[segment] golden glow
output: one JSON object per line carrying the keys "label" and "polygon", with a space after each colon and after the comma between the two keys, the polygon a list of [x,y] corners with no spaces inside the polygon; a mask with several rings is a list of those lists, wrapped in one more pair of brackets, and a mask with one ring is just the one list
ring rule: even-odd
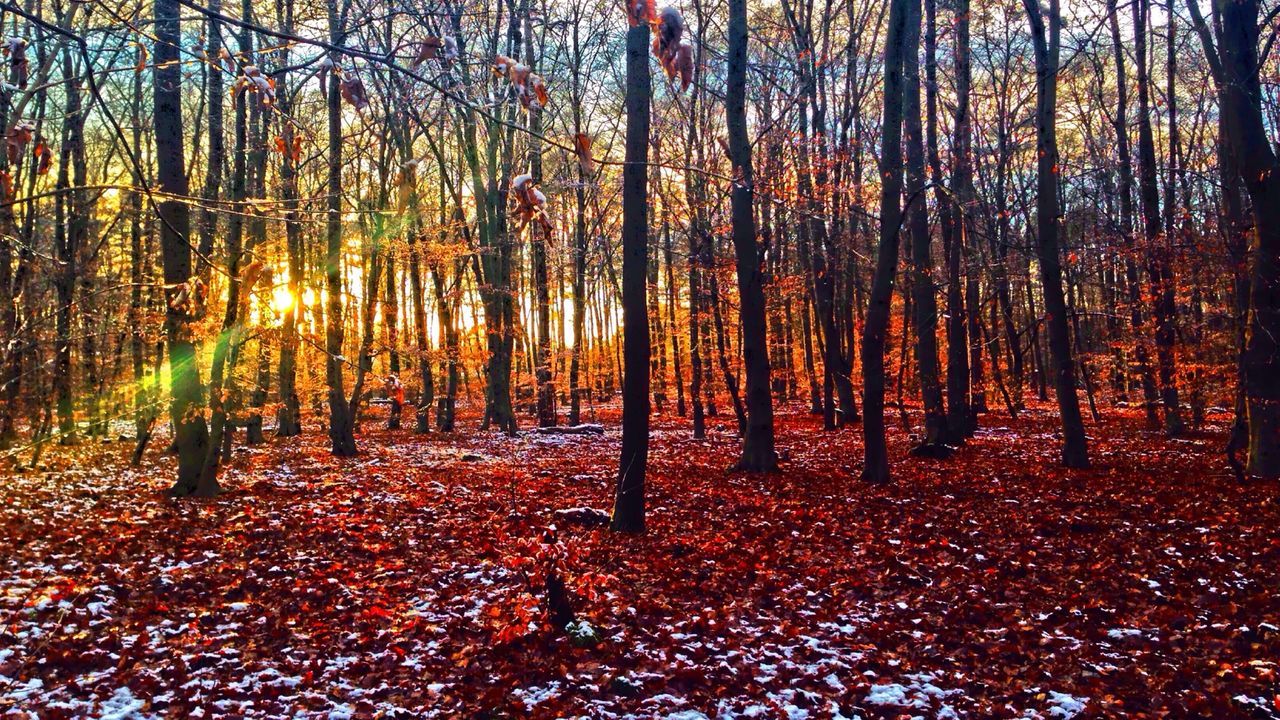
{"label": "golden glow", "polygon": [[306,288],[302,295],[302,303],[304,307],[310,307],[314,305],[316,301],[316,294],[314,290],[310,288]]}
{"label": "golden glow", "polygon": [[271,302],[273,310],[278,313],[282,314],[290,310],[294,307],[294,298],[287,286],[281,285],[273,289]]}

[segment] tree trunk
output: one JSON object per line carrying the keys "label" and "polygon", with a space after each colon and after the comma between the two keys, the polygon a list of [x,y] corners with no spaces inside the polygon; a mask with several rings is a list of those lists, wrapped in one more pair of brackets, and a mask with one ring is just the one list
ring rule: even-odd
{"label": "tree trunk", "polygon": [[625,165],[623,171],[623,327],[625,356],[621,454],[611,526],[617,531],[638,532],[643,531],[645,505],[644,488],[647,463],[649,420],[649,330],[647,320],[647,246],[648,242],[647,171],[650,123],[651,80],[648,65],[649,25],[642,23],[629,29],[626,42],[626,118]]}
{"label": "tree trunk", "polygon": [[[217,483],[200,475],[209,440],[207,423],[201,409],[203,391],[190,327],[202,290],[192,283],[189,212],[184,200],[165,199],[158,203],[161,224],[160,237],[167,305],[165,326],[168,344],[171,381],[170,411],[174,426],[174,443],[178,456],[178,477],[170,491],[172,495],[211,497],[219,491]],[[155,47],[153,117],[157,171],[157,189],[168,198],[186,197],[189,193],[185,164],[181,100],[180,27],[180,6],[176,0],[155,0],[154,7]]]}
{"label": "tree trunk", "polygon": [[[903,179],[903,160],[901,150],[903,110],[904,59],[907,52],[916,52],[913,43],[908,51],[908,37],[919,37],[920,0],[890,0],[883,83],[884,91],[881,155],[878,169],[881,182],[879,246],[862,338],[864,433],[864,466],[861,479],[874,483],[887,483],[890,479],[885,432],[885,352],[899,248],[898,237],[902,219],[901,198]],[[826,337],[827,344],[837,342],[835,337]],[[916,24],[914,32],[908,26],[913,18]]]}
{"label": "tree trunk", "polygon": [[1117,97],[1114,121],[1119,165],[1120,231],[1124,258],[1125,282],[1135,346],[1135,359],[1144,396],[1144,407],[1148,425],[1153,429],[1159,426],[1156,404],[1158,399],[1144,328],[1144,311],[1133,237],[1134,214],[1133,191],[1134,179],[1127,125],[1127,85],[1124,47],[1120,32],[1116,0],[1108,0],[1108,12],[1114,51],[1117,79]]}
{"label": "tree trunk", "polygon": [[[280,179],[285,223],[290,304],[283,317],[278,375],[280,406],[277,415],[277,437],[292,437],[302,433],[300,401],[297,390],[297,361],[299,342],[297,325],[300,311],[303,277],[303,249],[302,229],[298,214],[298,183],[296,162],[292,153],[294,139],[298,131],[292,120],[292,93],[287,85],[287,73],[276,74],[278,106],[280,112],[281,138],[284,142],[285,152],[281,153]],[[285,33],[293,34],[293,0],[284,0],[283,7],[277,6]],[[288,45],[280,49],[280,65],[285,68],[290,65]]]}
{"label": "tree trunk", "polygon": [[1223,110],[1240,173],[1251,200],[1257,242],[1250,267],[1248,324],[1242,361],[1249,450],[1247,470],[1252,475],[1271,478],[1280,476],[1280,283],[1280,164],[1272,148],[1262,112],[1258,49],[1258,0],[1240,0],[1221,4],[1223,37],[1220,46],[1226,104]]}
{"label": "tree trunk", "polygon": [[1036,0],[1023,0],[1032,31],[1037,78],[1036,120],[1037,132],[1037,246],[1054,378],[1064,438],[1062,454],[1063,464],[1074,469],[1088,467],[1087,444],[1076,390],[1075,371],[1063,285],[1058,233],[1060,225],[1058,201],[1058,157],[1056,137],[1057,74],[1059,70],[1059,43],[1060,29],[1059,0],[1050,0],[1048,11],[1048,28]]}
{"label": "tree trunk", "polygon": [[1158,179],[1149,94],[1148,61],[1146,47],[1148,0],[1134,0],[1134,45],[1138,102],[1140,188],[1148,272],[1151,286],[1160,390],[1160,396],[1164,409],[1164,428],[1166,435],[1173,437],[1181,434],[1186,429],[1180,414],[1174,355],[1175,324],[1174,287],[1168,248],[1170,238],[1164,235],[1159,202]]}
{"label": "tree trunk", "polygon": [[[938,359],[937,326],[937,305],[931,248],[931,238],[925,194],[925,154],[921,120],[919,63],[915,52],[904,53],[904,109],[907,161],[906,189],[910,204],[907,209],[907,224],[910,235],[912,268],[911,292],[916,334],[915,354],[924,414],[924,428],[923,447],[936,446],[948,438]],[[936,50],[934,9],[936,0],[925,0],[928,8],[928,22],[925,45],[928,78],[930,83],[930,131],[936,137],[932,120],[936,100],[935,79]],[[919,17],[909,18],[906,42],[909,47],[914,47],[919,35]]]}
{"label": "tree trunk", "polygon": [[[340,80],[337,72],[330,72],[327,97],[328,153],[327,164],[326,271],[327,308],[326,313],[326,381],[328,386],[329,420],[329,434],[332,454],[341,457],[355,456],[357,450],[354,434],[354,417],[345,393],[343,344],[344,332],[342,259],[342,143]],[[340,48],[345,38],[336,0],[328,0],[329,41]],[[335,65],[342,57],[333,57]]]}
{"label": "tree trunk", "polygon": [[747,419],[738,469],[750,471],[771,471],[777,469],[777,457],[774,447],[773,417],[761,252],[757,244],[753,212],[754,194],[754,178],[745,107],[748,31],[747,0],[729,0],[726,108],[728,139],[732,169],[731,219],[733,244],[735,248],[742,334],[742,352],[745,366]]}

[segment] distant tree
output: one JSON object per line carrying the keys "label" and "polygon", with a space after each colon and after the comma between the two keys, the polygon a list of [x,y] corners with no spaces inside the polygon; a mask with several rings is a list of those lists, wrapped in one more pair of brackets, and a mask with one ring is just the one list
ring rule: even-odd
{"label": "distant tree", "polygon": [[1146,40],[1149,17],[1149,0],[1134,0],[1133,9],[1134,49],[1138,102],[1137,115],[1139,143],[1140,192],[1148,272],[1151,288],[1160,394],[1164,412],[1164,429],[1167,436],[1178,436],[1186,429],[1180,412],[1174,355],[1175,325],[1175,303],[1172,270],[1169,260],[1171,239],[1164,234],[1159,199],[1157,162],[1151,116],[1149,65]]}
{"label": "distant tree", "polygon": [[[931,236],[925,192],[925,141],[921,120],[920,77],[917,53],[904,53],[903,83],[907,163],[906,190],[910,199],[906,224],[910,237],[912,275],[910,285],[916,343],[915,347],[917,371],[924,414],[924,434],[922,446],[931,447],[948,440],[946,416],[940,379],[937,332],[938,312],[931,246]],[[908,46],[912,48],[919,39],[920,17],[908,18]],[[931,25],[926,46],[926,60],[931,75],[936,43]],[[936,145],[936,133],[931,124],[932,139]],[[926,0],[930,5],[931,23],[933,0]]]}

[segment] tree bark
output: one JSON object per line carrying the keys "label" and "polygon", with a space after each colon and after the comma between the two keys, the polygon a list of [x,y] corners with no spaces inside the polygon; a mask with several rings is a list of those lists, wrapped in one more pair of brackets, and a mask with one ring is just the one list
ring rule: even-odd
{"label": "tree bark", "polygon": [[1258,0],[1241,0],[1221,3],[1222,37],[1220,48],[1226,105],[1223,109],[1232,146],[1244,185],[1251,199],[1256,238],[1250,268],[1248,324],[1242,361],[1248,437],[1248,474],[1269,478],[1280,477],[1280,282],[1280,163],[1272,148],[1263,115],[1258,48]]}
{"label": "tree bark", "polygon": [[645,478],[647,463],[649,420],[649,331],[647,319],[647,245],[648,241],[647,170],[650,124],[651,81],[648,65],[649,25],[643,23],[629,29],[626,41],[626,116],[625,165],[623,171],[623,323],[625,363],[623,385],[622,446],[611,525],[615,531],[643,532],[645,507]]}
{"label": "tree bark", "polygon": [[[901,147],[903,111],[904,59],[907,52],[915,52],[914,46],[908,50],[907,38],[914,35],[907,27],[913,17],[917,25],[914,36],[918,37],[919,0],[890,0],[883,81],[884,92],[881,153],[879,168],[881,183],[879,244],[862,341],[864,434],[864,464],[862,480],[873,483],[887,483],[890,479],[885,432],[885,351],[899,249],[898,237],[902,219],[901,198],[903,183],[903,161]],[[827,336],[826,343],[836,342],[835,338]]]}
{"label": "tree bark", "polygon": [[1075,371],[1063,285],[1059,242],[1060,214],[1058,203],[1058,156],[1056,135],[1057,74],[1059,70],[1059,45],[1060,27],[1059,0],[1049,0],[1047,23],[1036,0],[1023,0],[1032,31],[1037,79],[1036,114],[1037,146],[1037,246],[1055,386],[1064,437],[1062,460],[1066,467],[1084,468],[1089,466],[1086,439],[1076,390]]}
{"label": "tree bark", "polygon": [[1164,235],[1160,207],[1154,138],[1150,116],[1150,85],[1146,44],[1149,0],[1135,0],[1133,5],[1134,43],[1138,106],[1140,189],[1148,273],[1153,301],[1160,398],[1163,405],[1165,434],[1172,437],[1180,435],[1185,429],[1179,406],[1174,355],[1175,317],[1173,278],[1168,249],[1170,238]]}
{"label": "tree bark", "polygon": [[[915,352],[924,416],[923,447],[935,446],[947,440],[947,421],[943,399],[938,358],[937,324],[938,318],[931,248],[931,237],[925,195],[925,153],[921,118],[919,62],[915,52],[904,53],[904,108],[907,162],[906,189],[910,204],[907,209],[907,225],[911,240],[912,277],[910,286],[916,338]],[[927,72],[930,83],[930,102],[931,134],[936,135],[931,125],[936,96],[934,71],[936,46],[935,35],[934,0],[926,0],[928,8],[928,28],[925,45]],[[906,45],[913,48],[919,40],[919,17],[908,18]]]}
{"label": "tree bark", "polygon": [[[326,380],[328,387],[329,419],[329,435],[332,454],[341,457],[353,456],[358,452],[354,436],[354,417],[345,393],[343,344],[345,331],[343,305],[342,250],[342,143],[340,80],[337,72],[330,71],[327,100],[328,146],[326,240]],[[345,38],[337,0],[328,0],[330,43],[341,48]],[[336,68],[342,57],[332,57]]]}
{"label": "tree bark", "polygon": [[[190,325],[200,293],[191,279],[190,219],[187,205],[182,200],[166,199],[158,203],[161,224],[160,237],[167,305],[165,322],[171,375],[170,410],[174,426],[174,443],[178,456],[178,477],[170,492],[176,496],[214,496],[219,490],[217,483],[200,475],[209,440],[207,423],[202,411],[203,392]],[[186,197],[189,193],[184,156],[183,124],[181,103],[180,8],[177,0],[155,0],[154,7],[155,47],[153,113],[157,170],[157,189],[168,198]]]}

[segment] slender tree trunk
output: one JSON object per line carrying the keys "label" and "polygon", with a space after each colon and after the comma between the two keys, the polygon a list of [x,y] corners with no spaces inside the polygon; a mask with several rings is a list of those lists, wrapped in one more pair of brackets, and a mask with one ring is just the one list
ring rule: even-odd
{"label": "slender tree trunk", "polygon": [[[300,400],[297,390],[297,360],[299,347],[298,320],[301,307],[304,253],[301,223],[298,216],[298,173],[293,148],[298,131],[292,120],[292,93],[287,84],[287,73],[276,74],[278,106],[280,113],[280,136],[284,146],[281,159],[280,176],[285,226],[290,304],[283,317],[278,373],[280,407],[277,414],[277,437],[292,437],[302,433]],[[285,0],[276,6],[285,33],[293,33],[293,0]],[[280,66],[287,67],[290,63],[289,47],[280,48]]]}
{"label": "slender tree trunk", "polygon": [[644,529],[645,496],[649,422],[649,357],[650,351],[646,296],[647,282],[646,272],[648,239],[647,174],[650,122],[651,81],[648,65],[649,25],[642,23],[629,29],[626,42],[626,147],[623,175],[623,325],[625,352],[621,456],[611,525],[614,530],[637,533]]}
{"label": "slender tree trunk", "polygon": [[[236,95],[234,106],[234,146],[230,201],[235,203],[228,225],[226,244],[227,301],[222,326],[215,343],[210,375],[210,441],[202,474],[207,479],[216,480],[230,416],[234,386],[233,373],[228,371],[229,358],[235,354],[239,339],[242,320],[240,316],[241,293],[249,290],[242,287],[241,277],[244,239],[244,217],[248,210],[244,202],[247,196],[248,124],[248,104],[250,92],[242,91]],[[240,54],[246,64],[252,64],[252,45],[249,30],[241,28],[240,37]]]}
{"label": "slender tree trunk", "polygon": [[1036,117],[1037,137],[1037,246],[1054,378],[1064,437],[1062,456],[1063,464],[1072,468],[1083,468],[1089,465],[1086,440],[1076,389],[1075,372],[1063,286],[1059,237],[1060,220],[1058,202],[1058,156],[1056,134],[1057,74],[1059,70],[1059,43],[1060,29],[1059,0],[1050,0],[1047,21],[1035,0],[1023,0],[1031,28],[1035,54],[1037,81]]}
{"label": "slender tree trunk", "polygon": [[1125,274],[1125,282],[1135,345],[1134,357],[1143,391],[1145,410],[1148,426],[1154,428],[1160,426],[1156,405],[1158,399],[1153,371],[1150,365],[1144,318],[1144,311],[1133,237],[1135,209],[1133,199],[1134,178],[1127,126],[1127,96],[1128,90],[1124,46],[1120,32],[1116,0],[1108,0],[1108,9],[1117,77],[1117,97],[1114,119],[1119,167],[1120,232],[1122,236]]}
{"label": "slender tree trunk", "polygon": [[[924,414],[924,429],[923,446],[935,446],[947,439],[947,420],[944,407],[938,359],[937,328],[937,305],[931,248],[931,238],[925,194],[925,153],[921,117],[919,61],[915,52],[906,52],[904,56],[903,83],[907,164],[906,189],[910,204],[907,209],[907,225],[910,233],[912,266],[911,293],[916,337],[915,354]],[[931,127],[936,94],[933,89],[936,59],[934,0],[925,0],[928,11],[925,47],[928,79],[930,83],[930,116]],[[907,47],[914,47],[919,37],[918,18],[908,18]]]}
{"label": "slender tree trunk", "polygon": [[669,225],[664,232],[663,244],[667,297],[668,332],[671,342],[675,381],[677,413],[680,417],[684,417],[686,413],[686,406],[683,381],[682,354],[680,335],[677,330],[676,315],[677,294],[674,267],[674,257],[671,233]]}
{"label": "slender tree trunk", "polygon": [[738,469],[750,471],[773,471],[778,466],[774,445],[773,415],[762,269],[763,259],[757,242],[753,212],[754,194],[754,176],[745,107],[748,33],[747,0],[729,0],[726,112],[730,157],[734,181],[731,196],[731,230],[736,256],[741,325],[743,338],[741,347],[745,366],[747,419]]}
{"label": "slender tree trunk", "polygon": [[[901,197],[903,182],[903,161],[901,147],[903,111],[904,59],[907,52],[915,53],[915,43],[908,45],[908,38],[919,37],[920,0],[890,0],[883,83],[884,91],[881,154],[879,168],[881,183],[879,246],[862,340],[864,431],[864,464],[862,480],[874,483],[887,483],[890,479],[885,432],[885,351],[899,248],[899,232],[902,218]],[[916,26],[913,31],[909,26],[914,18]],[[826,337],[829,345],[836,338]]]}
{"label": "slender tree trunk", "polygon": [[[537,221],[530,223],[530,241],[536,334],[534,350],[534,372],[536,388],[536,411],[539,427],[554,427],[557,423],[555,384],[553,380],[553,358],[551,350],[550,299],[548,268],[548,231]],[[528,123],[531,133],[529,151],[529,171],[536,186],[540,186],[543,178],[541,141],[537,138],[542,133],[542,111],[530,109]],[[526,63],[535,70],[534,35],[534,20],[528,16],[525,34]]]}
{"label": "slender tree trunk", "polygon": [[978,206],[973,177],[971,100],[970,23],[970,6],[968,0],[960,0],[956,8],[954,59],[956,70],[956,107],[954,116],[952,181],[956,211],[954,219],[956,250],[964,261],[964,312],[965,364],[969,372],[963,431],[965,437],[972,437],[978,425],[978,414],[986,409],[985,403],[981,335],[979,327],[980,311],[976,243],[971,240],[976,223],[973,214]]}
{"label": "slender tree trunk", "polygon": [[[419,245],[419,230],[415,226],[409,233],[409,270],[410,292],[414,318],[413,324],[417,366],[419,373],[420,390],[415,415],[415,433],[425,433],[430,431],[430,417],[434,403],[434,386],[432,368],[432,360],[430,352],[423,282],[423,270]],[[415,219],[417,210],[415,193]]]}
{"label": "slender tree trunk", "polygon": [[[201,209],[198,222],[197,273],[206,286],[210,283],[212,267],[211,260],[218,223],[217,204],[220,199],[223,175],[226,161],[224,139],[224,108],[223,57],[224,45],[221,20],[215,16],[222,13],[222,0],[209,0],[210,15],[206,20],[207,43],[205,51],[208,62],[204,67],[206,83],[208,138],[205,179],[201,197],[205,202]],[[287,89],[281,88],[281,96],[287,96]],[[291,26],[286,32],[292,32]]]}
{"label": "slender tree trunk", "polygon": [[[345,393],[343,344],[344,330],[342,262],[342,139],[340,81],[337,72],[330,72],[327,96],[328,152],[327,184],[326,255],[325,260],[327,300],[326,323],[326,380],[328,387],[329,419],[329,434],[332,454],[341,457],[355,456],[357,450],[354,434],[354,417]],[[345,39],[337,0],[328,0],[330,43],[341,47]],[[343,58],[334,56],[333,63],[338,63]]]}
{"label": "slender tree trunk", "polygon": [[[178,457],[178,477],[170,492],[177,496],[214,496],[219,490],[217,483],[200,475],[209,440],[207,424],[201,408],[203,393],[190,324],[194,317],[202,290],[192,283],[191,250],[188,242],[190,223],[187,205],[181,200],[166,199],[159,202],[160,236],[166,294],[166,328],[171,380],[171,414]],[[157,189],[168,198],[188,196],[189,191],[185,167],[181,100],[180,27],[180,6],[176,0],[154,0],[155,46],[153,116],[157,170]]]}
{"label": "slender tree trunk", "polygon": [[[54,281],[57,300],[55,319],[56,334],[54,376],[59,438],[63,444],[75,442],[77,433],[74,415],[73,390],[72,324],[74,320],[75,296],[87,232],[88,217],[83,215],[78,187],[83,184],[84,152],[84,111],[80,86],[70,48],[65,46],[62,51],[65,102],[56,186],[60,192],[55,199],[55,247],[59,268]],[[71,178],[73,167],[77,178]]]}
{"label": "slender tree trunk", "polygon": [[[157,414],[153,408],[155,401],[154,392],[145,384],[147,335],[143,322],[143,313],[145,306],[144,285],[150,283],[148,258],[143,241],[143,191],[137,190],[129,194],[130,250],[130,299],[128,325],[130,330],[130,354],[134,395],[135,447],[144,448],[152,431]],[[135,73],[132,85],[131,129],[131,143],[135,151],[140,151],[142,139],[143,73]],[[145,179],[140,174],[140,168],[133,168],[132,175],[134,187],[142,187]],[[140,63],[145,61],[144,49],[140,45],[135,56]],[[142,458],[139,452],[133,464],[137,465]]]}
{"label": "slender tree trunk", "polygon": [[1167,250],[1170,239],[1163,234],[1163,223],[1159,205],[1158,172],[1151,119],[1150,90],[1146,44],[1149,0],[1134,0],[1134,44],[1138,105],[1140,189],[1148,273],[1151,285],[1160,395],[1164,410],[1164,429],[1167,436],[1178,436],[1186,429],[1180,414],[1174,355],[1175,317],[1173,278]]}
{"label": "slender tree trunk", "polygon": [[[438,318],[444,338],[444,393],[437,402],[437,429],[442,432],[452,432],[454,428],[456,402],[459,379],[460,340],[454,314],[455,302],[453,298],[446,295],[442,264],[438,264],[431,270]],[[456,269],[454,275],[460,283],[461,269]]]}

